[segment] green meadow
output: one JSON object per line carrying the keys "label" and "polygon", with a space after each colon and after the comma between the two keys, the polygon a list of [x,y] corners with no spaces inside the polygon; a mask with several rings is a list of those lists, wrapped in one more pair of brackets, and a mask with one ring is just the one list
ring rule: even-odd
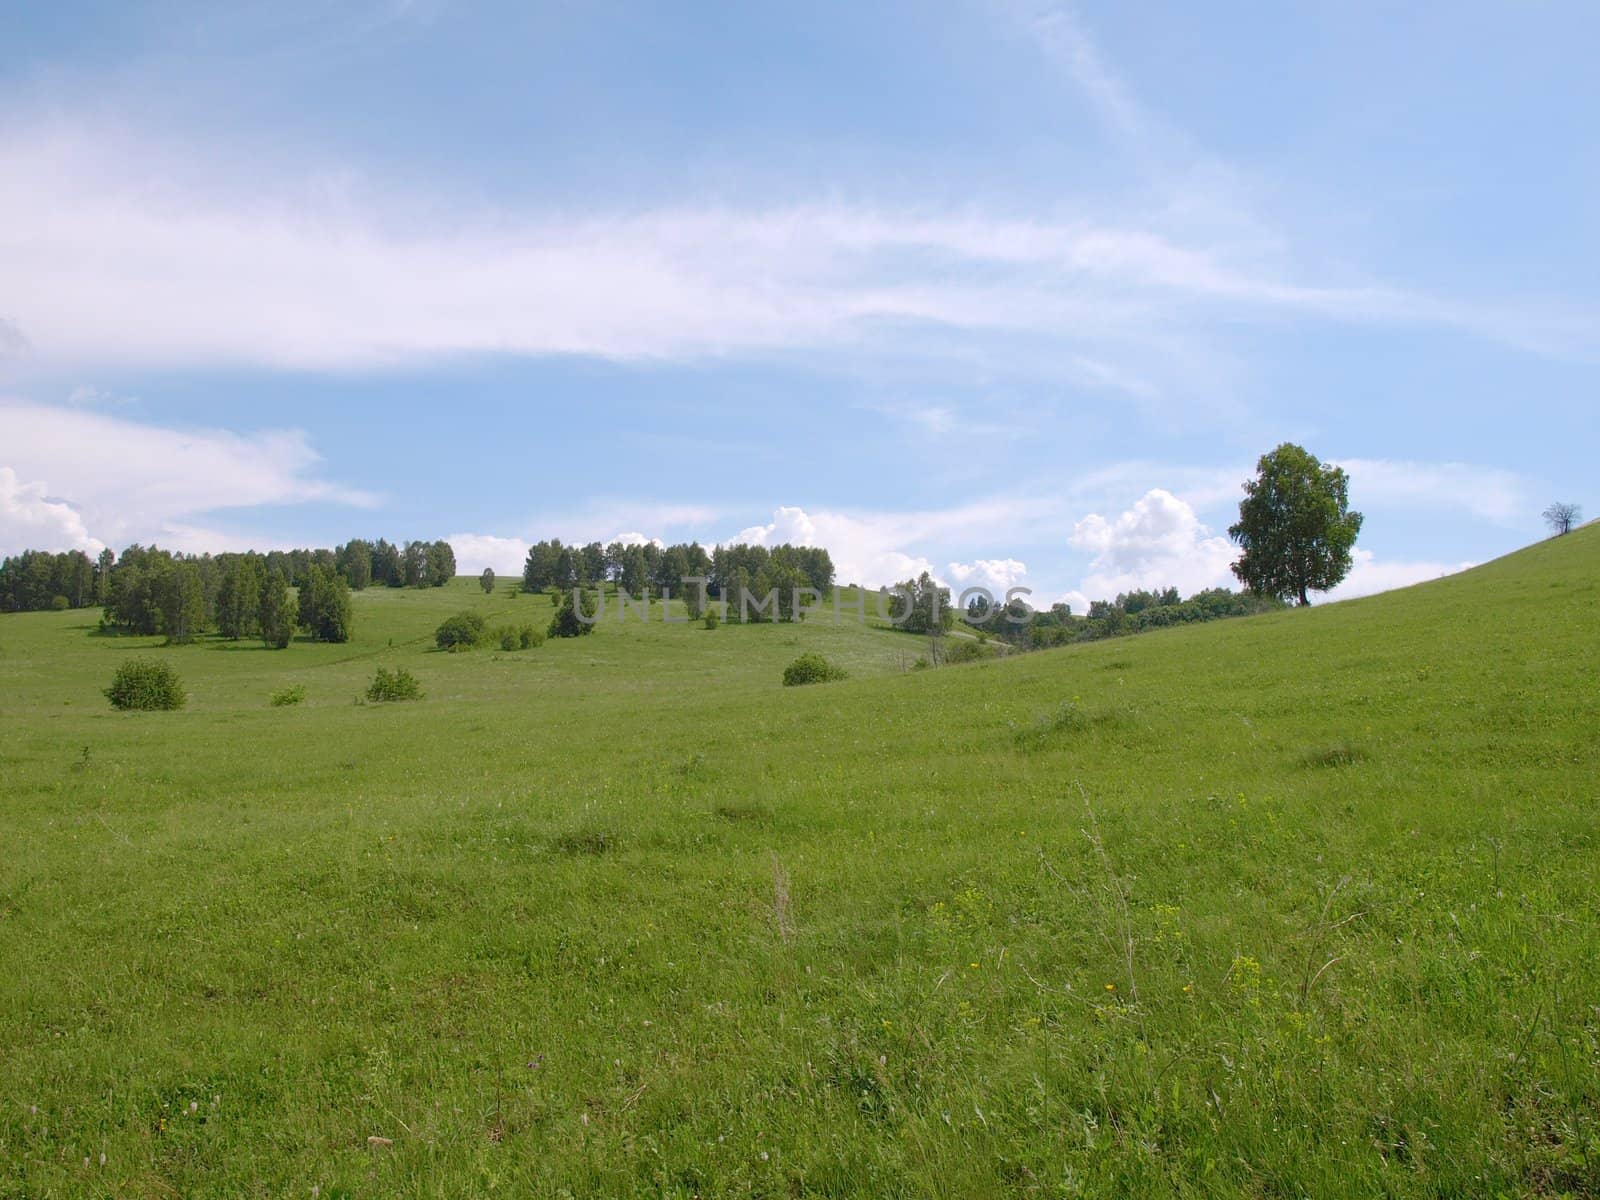
{"label": "green meadow", "polygon": [[[617,624],[524,651],[436,652],[434,626],[466,607],[496,623],[549,622],[549,598],[452,587],[358,592],[351,643],[189,644],[101,635],[89,610],[0,616],[0,1197],[909,1196],[1597,1196],[1600,1179],[1600,528],[1591,526],[1460,575],[1378,597],[916,672],[919,639],[847,616],[786,625]],[[178,713],[115,713],[101,694],[118,663],[139,653],[171,661],[190,695]],[[357,702],[378,666],[408,668],[425,691],[415,703]],[[785,689],[783,666],[810,649],[849,670],[848,680]],[[299,685],[304,703],[274,708],[272,693]]]}

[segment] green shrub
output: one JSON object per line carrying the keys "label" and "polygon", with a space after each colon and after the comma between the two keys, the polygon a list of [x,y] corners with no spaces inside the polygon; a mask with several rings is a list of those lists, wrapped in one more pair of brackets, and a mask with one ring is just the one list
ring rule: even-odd
{"label": "green shrub", "polygon": [[51,608],[56,611],[67,611],[71,606],[68,597],[59,594],[52,597],[51,604]]}
{"label": "green shrub", "polygon": [[485,639],[485,620],[480,614],[469,611],[462,611],[448,618],[437,627],[435,635],[437,648],[453,652],[473,649]]}
{"label": "green shrub", "polygon": [[366,698],[373,702],[387,702],[419,699],[422,693],[415,677],[406,668],[397,668],[392,671],[384,667],[379,667],[373,680],[366,692]]}
{"label": "green shrub", "polygon": [[783,686],[795,686],[839,680],[847,677],[847,673],[815,652],[808,652],[803,654],[786,667],[783,676]]}
{"label": "green shrub", "polygon": [[131,659],[120,665],[115,672],[112,683],[104,692],[114,708],[125,710],[175,710],[183,707],[187,698],[175,671],[167,662],[154,659]]}
{"label": "green shrub", "polygon": [[564,594],[559,607],[549,626],[548,633],[550,637],[571,637],[587,635],[593,633],[599,605],[591,592],[585,590],[578,593],[580,608],[574,608],[572,592]]}
{"label": "green shrub", "polygon": [[520,648],[525,649],[535,648],[542,645],[545,640],[545,633],[532,624],[524,624],[520,627],[519,634]]}
{"label": "green shrub", "polygon": [[994,650],[983,642],[963,639],[949,639],[951,643],[944,653],[944,663],[955,664],[984,660],[994,657]]}
{"label": "green shrub", "polygon": [[305,686],[297,684],[287,686],[272,693],[270,697],[270,705],[277,707],[299,705],[305,701],[307,694]]}
{"label": "green shrub", "polygon": [[495,632],[501,649],[505,651],[515,651],[522,648],[520,632],[514,627],[510,626],[502,626]]}
{"label": "green shrub", "polygon": [[705,629],[710,630],[716,630],[719,626],[720,620],[716,610],[709,607],[704,614],[703,623]]}

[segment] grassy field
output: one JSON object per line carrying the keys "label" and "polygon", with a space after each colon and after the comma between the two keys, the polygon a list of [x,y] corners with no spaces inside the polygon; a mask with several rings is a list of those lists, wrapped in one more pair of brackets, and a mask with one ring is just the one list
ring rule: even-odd
{"label": "grassy field", "polygon": [[[192,695],[182,713],[114,714],[100,694],[116,664],[149,641],[99,636],[85,612],[0,616],[0,1196],[1550,1196],[1600,1193],[1600,531],[1592,527],[1459,576],[1381,597],[925,672],[906,672],[916,639],[850,623],[760,627],[624,626],[514,654],[432,652],[430,631],[449,611],[473,605],[496,621],[549,620],[545,597],[484,596],[466,579],[443,591],[360,593],[353,644],[149,649],[175,663]],[[416,704],[354,704],[378,664],[411,668],[427,692]],[[815,648],[851,669],[842,683],[783,689],[782,665]],[[268,694],[298,682],[308,702],[274,709]]]}

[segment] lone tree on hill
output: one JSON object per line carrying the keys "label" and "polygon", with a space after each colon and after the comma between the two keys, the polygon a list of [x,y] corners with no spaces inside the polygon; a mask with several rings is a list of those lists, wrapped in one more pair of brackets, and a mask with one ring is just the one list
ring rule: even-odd
{"label": "lone tree on hill", "polygon": [[1568,534],[1581,521],[1581,509],[1578,504],[1566,502],[1557,502],[1552,504],[1541,514],[1556,536]]}
{"label": "lone tree on hill", "polygon": [[1297,600],[1300,605],[1310,604],[1308,592],[1329,590],[1343,580],[1351,568],[1351,551],[1364,519],[1361,513],[1348,510],[1348,478],[1341,468],[1322,462],[1299,445],[1285,443],[1259,459],[1256,478],[1246,483],[1238,522],[1229,528],[1229,535],[1244,551],[1231,570],[1247,587],[1258,595]]}
{"label": "lone tree on hill", "polygon": [[487,566],[480,575],[480,584],[485,594],[492,594],[495,586],[496,578],[494,570]]}

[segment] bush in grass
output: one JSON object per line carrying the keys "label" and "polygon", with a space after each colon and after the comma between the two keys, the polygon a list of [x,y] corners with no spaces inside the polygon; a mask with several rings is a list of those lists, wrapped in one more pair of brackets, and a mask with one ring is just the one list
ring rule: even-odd
{"label": "bush in grass", "polygon": [[168,663],[153,659],[130,659],[117,668],[111,685],[104,691],[114,708],[126,710],[175,710],[184,706],[186,697],[176,673]]}
{"label": "bush in grass", "polygon": [[594,631],[598,605],[593,593],[581,589],[577,594],[580,607],[574,608],[573,593],[564,593],[559,607],[549,626],[548,633],[550,637],[571,637],[587,635]]}
{"label": "bush in grass", "polygon": [[944,652],[944,663],[954,664],[985,660],[994,656],[993,649],[980,640],[948,639],[951,643]]}
{"label": "bush in grass", "polygon": [[847,677],[847,673],[815,652],[808,652],[803,654],[786,667],[783,676],[783,686],[795,686],[839,680]]}
{"label": "bush in grass", "polygon": [[71,606],[69,599],[63,595],[54,595],[51,601],[51,608],[55,611],[67,611]]}
{"label": "bush in grass", "polygon": [[480,644],[485,638],[485,623],[483,617],[475,612],[463,611],[448,618],[437,627],[435,635],[437,648],[453,652],[469,650]]}
{"label": "bush in grass", "polygon": [[419,699],[422,694],[417,680],[405,667],[392,670],[380,666],[366,693],[367,700],[374,702],[387,702]]}
{"label": "bush in grass", "polygon": [[703,623],[705,629],[710,630],[714,630],[718,628],[720,624],[720,620],[717,611],[709,607],[704,614]]}
{"label": "bush in grass", "polygon": [[502,651],[516,651],[521,649],[521,639],[519,631],[513,626],[502,626],[496,632],[496,637]]}
{"label": "bush in grass", "polygon": [[546,636],[544,632],[531,624],[523,624],[519,630],[519,641],[521,649],[535,648],[543,644]]}
{"label": "bush in grass", "polygon": [[270,697],[270,704],[275,707],[294,706],[302,703],[306,700],[307,692],[305,686],[298,684],[287,686],[272,693]]}

